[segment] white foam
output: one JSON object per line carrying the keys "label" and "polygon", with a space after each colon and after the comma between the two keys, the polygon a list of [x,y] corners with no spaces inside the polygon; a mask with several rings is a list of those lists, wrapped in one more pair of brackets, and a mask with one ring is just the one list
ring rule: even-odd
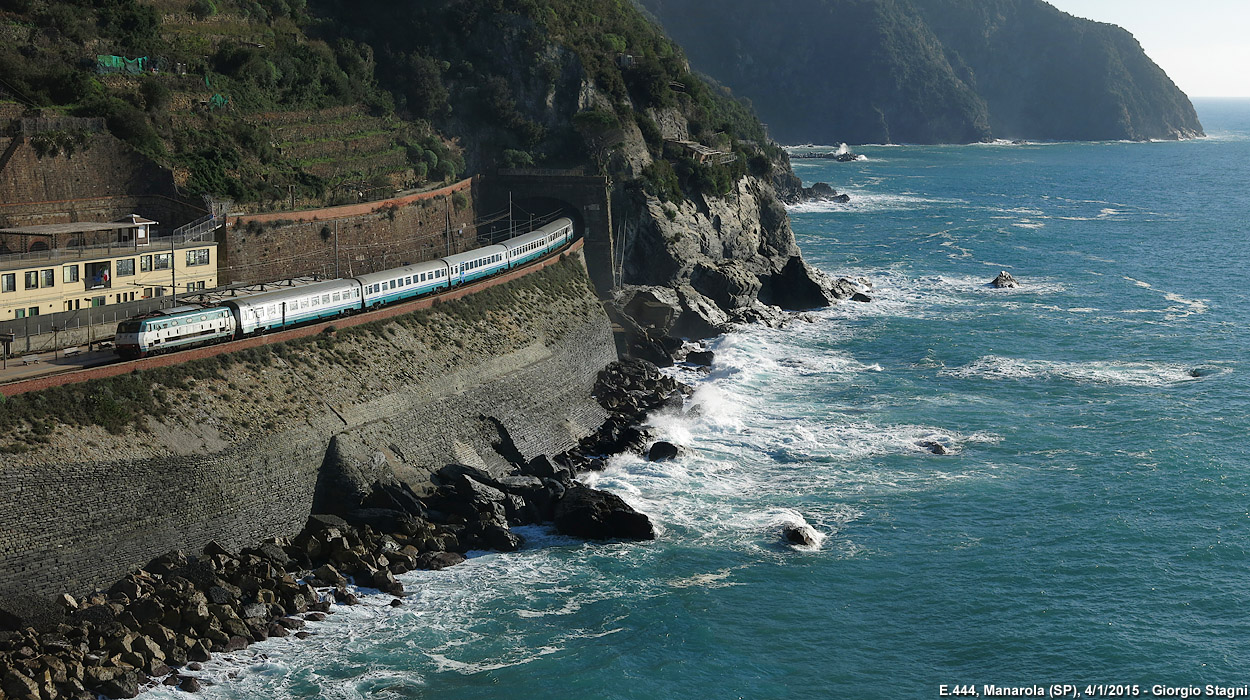
{"label": "white foam", "polygon": [[822,200],[809,201],[788,206],[788,210],[797,213],[851,212],[856,213],[926,209],[935,205],[967,205],[966,200],[943,198],[934,198],[916,194],[896,193],[883,193],[859,189],[840,190],[850,197],[850,201],[845,203]]}
{"label": "white foam", "polygon": [[1107,361],[1071,362],[1011,358],[995,355],[988,355],[962,367],[944,370],[940,374],[953,377],[1019,380],[1038,379],[1054,379],[1084,383],[1130,386],[1161,386],[1199,380],[1202,376],[1195,376],[1195,367],[1171,363]]}
{"label": "white foam", "polygon": [[1165,314],[1166,320],[1175,320],[1194,315],[1205,314],[1209,309],[1206,299],[1190,299],[1175,293],[1157,289],[1149,283],[1126,276],[1122,277],[1127,281],[1132,282],[1135,286],[1162,294],[1165,300],[1173,304],[1165,309],[1138,309],[1128,310],[1122,313],[1158,313]]}

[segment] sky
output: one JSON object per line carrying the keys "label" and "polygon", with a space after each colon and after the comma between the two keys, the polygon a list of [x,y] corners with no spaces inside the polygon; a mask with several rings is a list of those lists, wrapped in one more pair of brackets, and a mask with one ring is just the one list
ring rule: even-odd
{"label": "sky", "polygon": [[1051,4],[1072,15],[1121,26],[1134,35],[1147,53],[1189,97],[1250,97],[1250,0],[1058,0],[1046,0]]}

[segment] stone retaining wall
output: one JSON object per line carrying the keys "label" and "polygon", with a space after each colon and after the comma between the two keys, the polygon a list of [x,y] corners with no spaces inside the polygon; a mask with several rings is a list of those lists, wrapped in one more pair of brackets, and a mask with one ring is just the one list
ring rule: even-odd
{"label": "stone retaining wall", "polygon": [[219,236],[219,275],[222,283],[253,283],[311,275],[329,278],[353,276],[425,261],[478,246],[475,200],[471,178],[443,188],[380,201],[310,210],[231,216],[224,234]]}
{"label": "stone retaining wall", "polygon": [[[270,536],[293,535],[302,527],[316,499],[333,499],[320,476],[332,438],[336,460],[359,461],[362,473],[389,469],[420,491],[430,471],[455,460],[500,469],[506,465],[492,446],[505,430],[525,456],[564,450],[600,424],[605,414],[590,396],[597,372],[616,357],[609,324],[581,267],[573,284],[563,283],[552,290],[522,279],[492,289],[492,301],[474,299],[472,308],[440,304],[412,316],[391,308],[391,319],[274,348],[270,360],[229,365],[218,378],[187,379],[188,386],[174,399],[170,416],[147,420],[147,431],[113,435],[94,427],[57,426],[50,443],[32,452],[4,456],[0,475],[0,593],[68,591],[79,594],[113,580],[169,549],[198,550],[211,539],[235,549]],[[516,299],[533,300],[536,305],[521,307]]]}

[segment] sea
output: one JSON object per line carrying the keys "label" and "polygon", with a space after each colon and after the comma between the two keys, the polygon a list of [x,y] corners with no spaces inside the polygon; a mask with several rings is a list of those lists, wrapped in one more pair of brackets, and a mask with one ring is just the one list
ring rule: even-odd
{"label": "sea", "polygon": [[[708,342],[716,357],[709,373],[682,366],[672,371],[697,389],[685,411],[653,416],[652,429],[684,449],[679,459],[661,464],[621,455],[587,481],[618,494],[654,519],[660,536],[649,543],[585,543],[536,527],[522,529],[526,547],[509,554],[479,552],[452,570],[405,574],[402,607],[378,593],[313,625],[310,639],[272,639],[205,664],[203,698],[445,699],[936,698],[989,686],[1108,697],[1121,685],[1127,697],[1185,697],[1192,685],[1241,692],[1250,676],[1250,100],[1198,100],[1207,138],[1178,142],[1010,143],[946,146],[858,146],[859,161],[795,160],[795,170],[807,184],[822,180],[851,195],[850,204],[803,204],[789,210],[805,258],[834,277],[866,278],[872,300],[806,313],[783,328],[748,327]],[[811,527],[819,544],[799,548],[782,542],[784,525]],[[1000,290],[987,284],[1002,270],[1016,277],[1020,287]],[[173,689],[157,689],[148,698],[186,697]]]}

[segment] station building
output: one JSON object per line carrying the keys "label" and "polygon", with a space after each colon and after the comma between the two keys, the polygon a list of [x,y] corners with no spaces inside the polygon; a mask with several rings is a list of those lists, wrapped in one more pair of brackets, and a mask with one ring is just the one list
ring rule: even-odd
{"label": "station building", "polygon": [[132,215],[116,222],[51,224],[0,229],[0,322],[128,302],[217,287],[218,243],[175,236],[153,237],[153,228],[158,222]]}

